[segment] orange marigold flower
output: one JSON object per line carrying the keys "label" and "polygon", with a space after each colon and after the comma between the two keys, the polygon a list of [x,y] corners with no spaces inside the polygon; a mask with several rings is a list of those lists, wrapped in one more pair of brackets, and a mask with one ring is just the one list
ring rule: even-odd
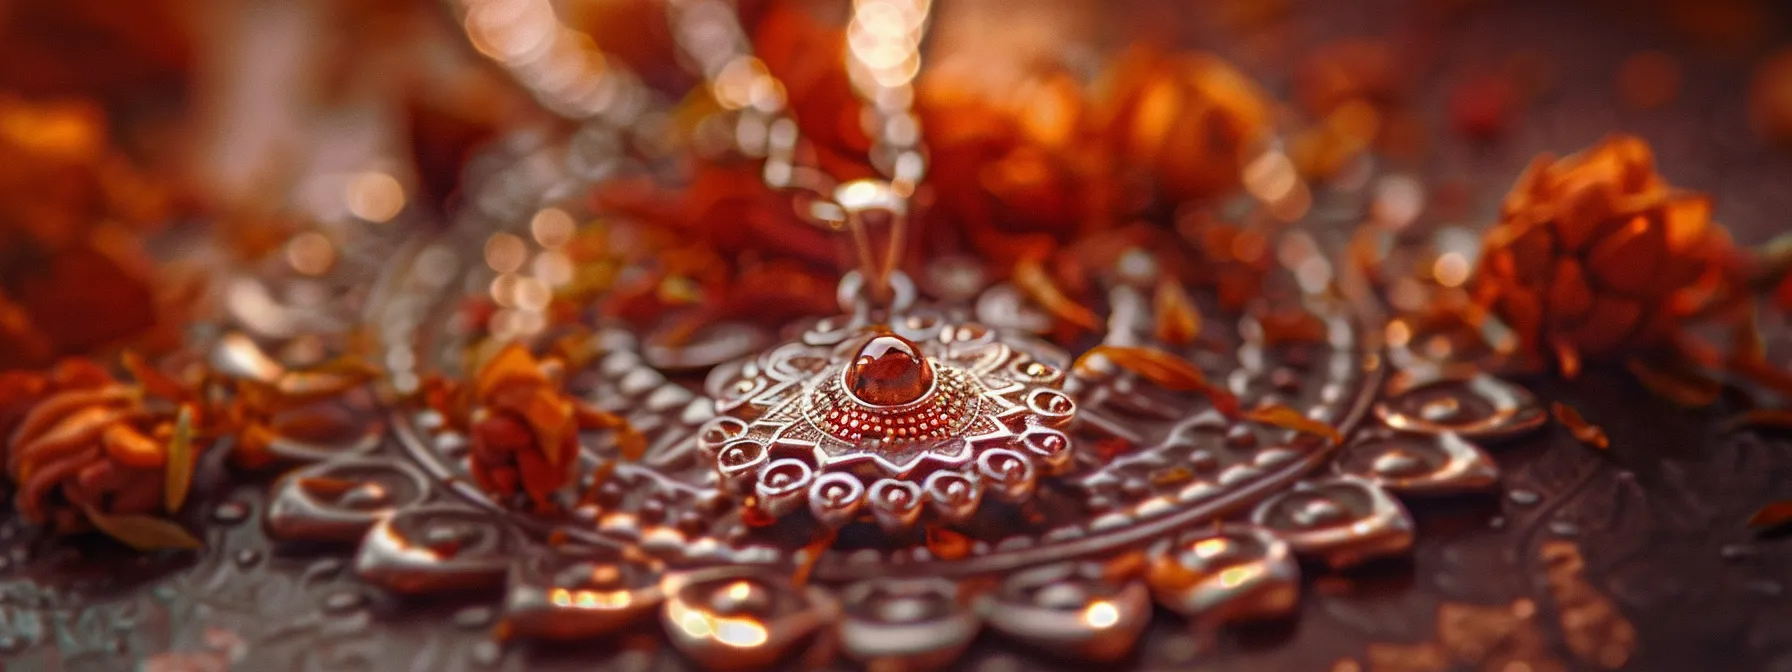
{"label": "orange marigold flower", "polygon": [[1238,188],[1244,166],[1259,152],[1270,134],[1270,105],[1268,97],[1249,78],[1219,57],[1203,53],[1166,54],[1147,48],[1136,48],[1118,62],[1112,75],[1114,88],[1106,115],[1107,130],[1124,162],[1149,174],[1172,201],[1213,198],[1227,195]]}
{"label": "orange marigold flower", "polygon": [[35,523],[50,523],[62,532],[88,530],[91,516],[144,516],[180,506],[198,453],[191,448],[194,409],[154,395],[142,385],[121,382],[90,360],[63,360],[47,372],[10,372],[0,375],[0,430],[4,430],[6,473],[17,486],[15,505],[24,518]]}
{"label": "orange marigold flower", "polygon": [[522,492],[538,510],[549,511],[558,508],[553,495],[570,484],[574,478],[581,429],[617,429],[617,442],[625,460],[639,457],[645,446],[640,434],[619,417],[586,406],[561,389],[562,364],[556,359],[537,359],[525,347],[513,343],[503,348],[480,368],[468,387],[432,395],[438,404],[447,404],[446,415],[467,429],[471,439],[470,471],[477,484],[486,491],[507,501]]}
{"label": "orange marigold flower", "polygon": [[1514,328],[1527,354],[1557,357],[1567,373],[1582,356],[1599,357],[1621,350],[1656,344],[1673,332],[1677,324],[1712,310],[1733,294],[1735,269],[1732,243],[1727,232],[1712,221],[1709,197],[1670,187],[1656,171],[1649,146],[1639,138],[1617,134],[1582,153],[1560,159],[1540,156],[1519,180],[1503,204],[1500,221],[1487,233],[1483,254],[1471,284],[1475,300]]}

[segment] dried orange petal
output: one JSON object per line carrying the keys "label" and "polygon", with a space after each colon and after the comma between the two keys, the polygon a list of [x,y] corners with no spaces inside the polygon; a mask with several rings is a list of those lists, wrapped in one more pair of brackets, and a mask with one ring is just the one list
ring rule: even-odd
{"label": "dried orange petal", "polygon": [[1158,340],[1168,344],[1179,345],[1190,343],[1199,336],[1202,326],[1201,316],[1193,301],[1178,281],[1172,278],[1165,278],[1158,283],[1154,298],[1154,305],[1156,317],[1155,335]]}
{"label": "dried orange petal", "polygon": [[1089,309],[1076,302],[1062,292],[1052,280],[1038,258],[1025,258],[1016,263],[1013,272],[1014,284],[1059,319],[1084,329],[1094,330],[1099,327],[1100,319]]}
{"label": "dried orange petal", "polygon": [[1640,383],[1657,395],[1681,406],[1694,407],[1704,407],[1715,403],[1721,394],[1722,386],[1721,382],[1680,363],[1664,362],[1638,357],[1626,361],[1627,367]]}
{"label": "dried orange petal", "polygon": [[800,586],[806,585],[815,565],[820,559],[826,549],[833,545],[837,535],[836,530],[826,529],[801,549],[799,559],[792,576],[793,585]]}
{"label": "dried orange petal", "polygon": [[1764,505],[1752,514],[1747,522],[1748,527],[1756,531],[1763,531],[1784,526],[1792,522],[1792,500],[1780,500]]}
{"label": "dried orange petal", "polygon": [[523,345],[511,343],[504,347],[481,366],[475,380],[475,394],[481,399],[487,398],[498,385],[516,379],[541,382],[546,380],[540,370],[538,361]]}
{"label": "dried orange petal", "polygon": [[972,549],[972,541],[964,534],[939,526],[928,526],[926,530],[926,546],[931,553],[943,560],[955,560],[963,558],[969,555]]}
{"label": "dried orange petal", "polygon": [[1345,439],[1338,429],[1327,423],[1310,418],[1292,407],[1277,404],[1249,410],[1244,415],[1245,419],[1255,422],[1322,437],[1330,441],[1335,445],[1341,445]]}
{"label": "dried orange petal", "polygon": [[624,460],[637,461],[644,455],[647,447],[646,437],[622,416],[595,408],[585,404],[575,402],[574,407],[577,425],[582,429],[612,429],[617,431],[615,439],[619,453]]}
{"label": "dried orange petal", "polygon": [[1238,415],[1238,400],[1231,393],[1220,387],[1210,384],[1202,370],[1186,360],[1174,354],[1154,348],[1106,345],[1097,345],[1077,359],[1072,368],[1087,370],[1091,359],[1101,357],[1162,387],[1174,391],[1197,392],[1206,395],[1216,408],[1229,417]]}
{"label": "dried orange petal", "polygon": [[1602,428],[1587,421],[1575,409],[1556,401],[1552,406],[1552,412],[1557,421],[1567,427],[1575,438],[1588,445],[1601,450],[1609,448],[1609,439]]}
{"label": "dried orange petal", "polygon": [[163,447],[128,425],[122,424],[113,424],[105,429],[99,437],[108,457],[125,466],[140,469],[161,467],[168,462],[168,456]]}
{"label": "dried orange petal", "polygon": [[187,389],[172,377],[153,367],[143,360],[141,356],[132,351],[125,351],[120,357],[123,367],[148,394],[166,399],[181,400],[187,399],[189,395]]}

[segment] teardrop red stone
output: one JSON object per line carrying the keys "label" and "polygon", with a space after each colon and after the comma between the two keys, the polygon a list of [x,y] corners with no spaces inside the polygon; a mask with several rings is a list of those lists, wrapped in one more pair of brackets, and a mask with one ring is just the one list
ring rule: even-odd
{"label": "teardrop red stone", "polygon": [[846,372],[845,383],[852,394],[865,403],[885,406],[906,404],[921,398],[931,387],[933,379],[932,367],[914,343],[898,335],[886,334],[873,338],[860,348]]}

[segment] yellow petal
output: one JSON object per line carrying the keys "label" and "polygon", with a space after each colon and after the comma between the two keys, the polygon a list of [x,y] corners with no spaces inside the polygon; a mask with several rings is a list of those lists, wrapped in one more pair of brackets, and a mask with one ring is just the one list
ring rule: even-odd
{"label": "yellow petal", "polygon": [[139,551],[150,551],[166,549],[199,549],[203,544],[185,530],[171,521],[144,515],[109,515],[87,507],[85,511],[87,519],[101,532]]}
{"label": "yellow petal", "polygon": [[193,422],[194,410],[192,406],[183,404],[177,416],[173,435],[168,444],[165,471],[164,497],[166,510],[170,513],[177,512],[185,502],[191,485],[195,462],[193,452],[194,429]]}
{"label": "yellow petal", "polygon": [[1572,408],[1559,402],[1554,402],[1552,406],[1552,413],[1559,422],[1568,428],[1574,437],[1584,443],[1595,448],[1603,450],[1609,448],[1609,441],[1603,429],[1589,422]]}

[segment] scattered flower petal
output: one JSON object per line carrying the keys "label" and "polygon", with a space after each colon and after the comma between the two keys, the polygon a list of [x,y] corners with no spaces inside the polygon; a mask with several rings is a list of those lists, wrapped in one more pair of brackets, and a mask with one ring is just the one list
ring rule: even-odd
{"label": "scattered flower petal", "polygon": [[1073,369],[1088,370],[1091,358],[1102,357],[1120,367],[1136,374],[1165,389],[1205,394],[1216,408],[1229,417],[1238,416],[1239,402],[1229,391],[1210,383],[1202,370],[1175,354],[1154,348],[1105,345],[1098,345],[1080,356],[1073,365]]}
{"label": "scattered flower petal", "polygon": [[1552,412],[1557,421],[1567,427],[1575,438],[1583,443],[1601,450],[1609,449],[1609,439],[1602,428],[1587,421],[1575,409],[1556,401],[1552,406]]}
{"label": "scattered flower petal", "polygon": [[1322,437],[1337,445],[1342,445],[1344,438],[1338,429],[1327,423],[1310,418],[1294,408],[1278,404],[1247,411],[1244,416],[1247,420]]}
{"label": "scattered flower petal", "polygon": [[100,532],[139,551],[150,551],[168,549],[196,549],[202,547],[202,543],[181,527],[170,521],[146,515],[113,515],[102,513],[90,507],[84,510],[87,518]]}

